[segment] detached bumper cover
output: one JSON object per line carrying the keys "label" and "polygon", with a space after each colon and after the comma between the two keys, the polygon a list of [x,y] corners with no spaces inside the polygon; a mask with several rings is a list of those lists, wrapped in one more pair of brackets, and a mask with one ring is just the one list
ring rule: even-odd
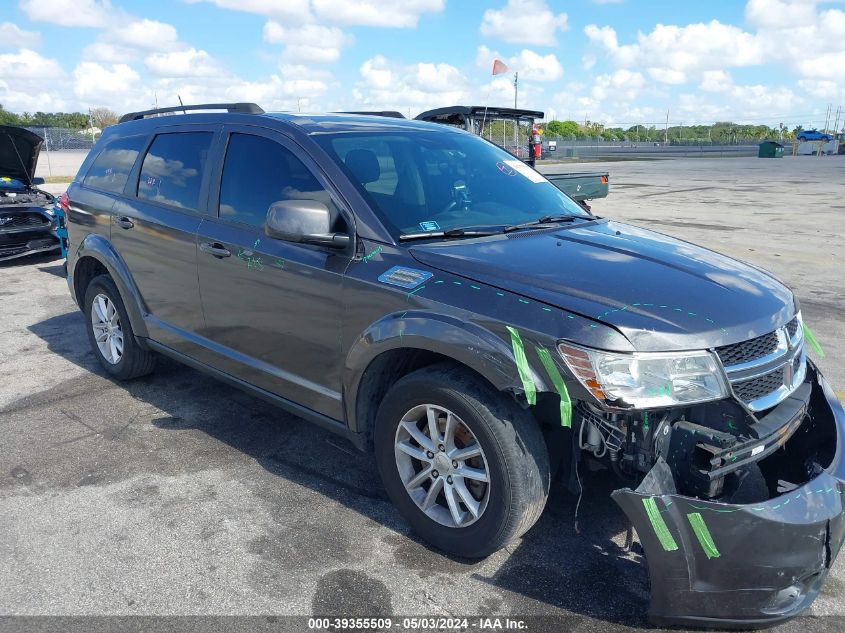
{"label": "detached bumper cover", "polygon": [[742,505],[709,502],[676,494],[672,474],[665,462],[659,461],[636,490],[626,489],[614,491],[613,497],[634,524],[648,561],[651,584],[650,618],[654,623],[748,628],[771,625],[799,614],[812,603],[845,539],[845,518],[842,495],[845,491],[845,459],[842,442],[845,437],[845,412],[826,381],[814,367],[808,367],[813,386],[810,416],[835,426],[836,453],[826,470],[807,483],[766,502]]}

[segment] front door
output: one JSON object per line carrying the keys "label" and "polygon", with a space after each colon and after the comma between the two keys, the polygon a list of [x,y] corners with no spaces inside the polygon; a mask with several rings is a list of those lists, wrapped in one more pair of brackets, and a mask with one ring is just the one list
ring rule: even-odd
{"label": "front door", "polygon": [[336,419],[343,419],[341,400],[341,280],[352,253],[268,238],[263,230],[267,211],[273,202],[295,199],[317,199],[335,210],[337,232],[349,229],[312,162],[298,157],[297,146],[278,133],[234,126],[225,128],[226,148],[222,172],[212,188],[210,199],[216,208],[198,230],[198,269],[205,324],[202,335],[209,342],[205,362],[244,381]]}

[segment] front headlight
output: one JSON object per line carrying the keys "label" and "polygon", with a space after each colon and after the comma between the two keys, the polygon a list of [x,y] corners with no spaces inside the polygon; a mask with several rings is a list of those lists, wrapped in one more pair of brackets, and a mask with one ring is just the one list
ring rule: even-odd
{"label": "front headlight", "polygon": [[570,369],[586,388],[601,402],[612,407],[625,408],[652,408],[692,404],[720,399],[727,396],[728,391],[718,362],[712,353],[705,351],[673,353],[616,353],[597,350],[561,343],[557,348]]}

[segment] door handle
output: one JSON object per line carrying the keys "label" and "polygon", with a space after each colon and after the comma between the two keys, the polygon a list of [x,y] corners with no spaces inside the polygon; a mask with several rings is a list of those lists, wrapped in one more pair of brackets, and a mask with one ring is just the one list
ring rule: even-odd
{"label": "door handle", "polygon": [[217,258],[222,258],[231,256],[231,252],[218,242],[211,243],[200,243],[199,247],[201,251],[212,255]]}
{"label": "door handle", "polygon": [[134,223],[129,217],[124,216],[115,219],[115,224],[124,229],[130,229],[134,227]]}

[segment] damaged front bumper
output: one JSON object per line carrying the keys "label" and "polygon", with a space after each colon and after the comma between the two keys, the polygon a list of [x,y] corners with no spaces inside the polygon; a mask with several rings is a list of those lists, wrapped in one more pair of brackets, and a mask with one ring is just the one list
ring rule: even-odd
{"label": "damaged front bumper", "polygon": [[[802,425],[777,452],[762,460],[759,465],[774,492],[768,500],[744,505],[715,502],[677,494],[672,469],[660,458],[636,490],[620,489],[612,494],[635,528],[647,558],[651,585],[650,619],[657,624],[732,627],[746,628],[771,625],[795,616],[811,605],[845,539],[845,518],[842,495],[845,490],[845,468],[842,441],[845,437],[845,411],[822,375],[809,362],[806,382],[813,386]],[[803,481],[795,483],[797,471],[804,471]]]}

